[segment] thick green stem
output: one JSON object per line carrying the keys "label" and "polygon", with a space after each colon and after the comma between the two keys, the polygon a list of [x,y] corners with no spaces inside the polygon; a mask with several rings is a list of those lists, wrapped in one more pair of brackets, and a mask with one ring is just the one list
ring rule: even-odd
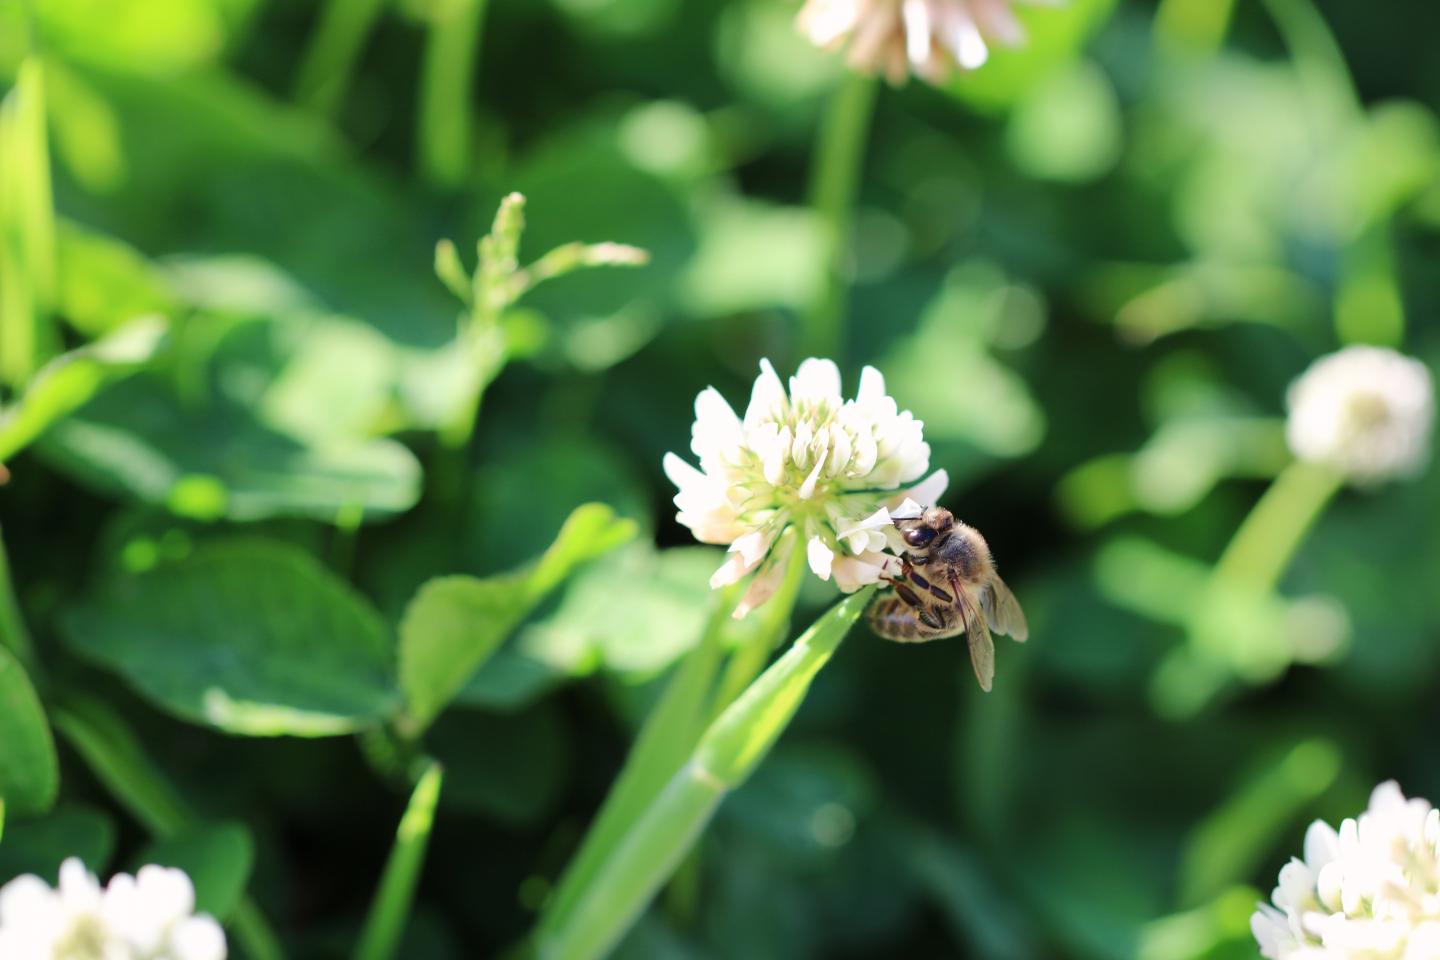
{"label": "thick green stem", "polygon": [[702,708],[711,694],[722,655],[722,634],[739,591],[733,589],[723,592],[699,640],[672,677],[664,693],[648,715],[617,778],[550,899],[540,923],[541,936],[567,922],[577,901],[635,821],[685,762],[703,733],[706,717]]}
{"label": "thick green stem", "polygon": [[842,600],[816,622],[710,726],[689,760],[634,823],[621,842],[585,886],[567,920],[552,929],[541,928],[535,944],[541,960],[597,960],[616,945],[699,838],[724,795],[744,782],[787,727],[819,670],[829,660],[870,599],[873,587]]}
{"label": "thick green stem", "polygon": [[448,189],[457,186],[464,180],[469,164],[471,145],[471,115],[469,107],[472,81],[487,0],[446,0],[438,5],[429,28],[421,81],[419,121],[419,157],[422,174],[434,184]]}
{"label": "thick green stem", "polygon": [[810,201],[816,213],[822,240],[823,272],[818,293],[802,317],[801,344],[806,355],[838,358],[844,345],[843,326],[850,276],[851,236],[855,199],[862,170],[877,88],[875,79],[854,74],[835,92],[821,130],[813,165]]}
{"label": "thick green stem", "polygon": [[[789,557],[785,578],[775,595],[751,615],[759,621],[747,640],[732,655],[717,689],[711,706],[710,719],[714,719],[746,689],[763,668],[776,648],[788,634],[794,608],[807,566],[804,550],[796,546]],[[786,549],[783,541],[776,549]],[[790,531],[786,537],[795,536]]]}
{"label": "thick green stem", "polygon": [[355,955],[358,960],[389,960],[396,953],[408,919],[431,831],[443,777],[441,766],[432,762],[420,777],[397,830],[396,839]]}
{"label": "thick green stem", "polygon": [[1297,460],[1281,472],[1242,524],[1217,563],[1213,577],[1231,584],[1242,584],[1248,589],[1267,593],[1273,590],[1320,513],[1343,484],[1343,477],[1331,468]]}
{"label": "thick green stem", "polygon": [[333,116],[342,100],[361,50],[383,8],[385,0],[329,0],[316,27],[297,77],[294,97],[302,106],[325,116]]}

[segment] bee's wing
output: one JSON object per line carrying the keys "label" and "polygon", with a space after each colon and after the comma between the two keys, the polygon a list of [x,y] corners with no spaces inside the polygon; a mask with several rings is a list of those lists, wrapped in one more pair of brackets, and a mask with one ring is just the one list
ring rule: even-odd
{"label": "bee's wing", "polygon": [[973,668],[982,691],[988,692],[992,689],[994,675],[994,644],[983,613],[974,606],[966,597],[964,593],[957,590],[957,603],[965,625],[965,635]]}
{"label": "bee's wing", "polygon": [[1018,602],[1006,584],[997,575],[992,577],[991,581],[980,593],[980,604],[989,626],[995,632],[1009,635],[1018,642],[1025,642],[1028,637],[1028,625],[1024,614]]}

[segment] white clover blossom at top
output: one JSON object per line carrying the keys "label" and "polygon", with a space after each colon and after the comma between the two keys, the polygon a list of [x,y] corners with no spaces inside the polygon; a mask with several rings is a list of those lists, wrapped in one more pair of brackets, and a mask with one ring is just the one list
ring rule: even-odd
{"label": "white clover blossom at top", "polygon": [[195,915],[194,887],[182,870],[156,866],[143,866],[136,875],[116,874],[103,889],[78,859],[70,858],[62,865],[55,889],[34,875],[19,876],[0,889],[0,958],[7,960],[226,960],[226,941],[220,925],[208,915]]}
{"label": "white clover blossom at top", "polygon": [[1423,363],[1387,349],[1368,346],[1352,346],[1317,360],[1289,387],[1288,400],[1287,440],[1292,451],[1300,459],[1329,465],[1361,485],[1420,473],[1428,461],[1434,414],[1432,378]]}
{"label": "white clover blossom at top", "polygon": [[849,592],[898,572],[898,559],[886,552],[893,515],[908,497],[927,505],[935,503],[949,481],[942,470],[912,489],[901,489],[928,471],[930,450],[923,438],[922,424],[886,394],[883,376],[870,366],[863,370],[857,395],[852,401],[842,398],[840,372],[832,361],[811,358],[802,363],[787,390],[767,359],[762,361],[743,420],[713,387],[698,394],[691,446],[700,469],[670,452],[663,462],[667,474],[677,487],[678,518],[701,542],[729,545],[729,556],[711,579],[711,587],[726,586],[759,569],[734,615],[741,617],[770,597],[782,581],[788,557],[771,552],[787,528],[796,527],[812,571]]}
{"label": "white clover blossom at top", "polygon": [[848,66],[865,74],[883,73],[892,84],[900,84],[912,72],[932,83],[941,83],[954,69],[975,70],[986,61],[992,44],[1018,45],[1025,35],[1011,8],[1015,0],[807,0],[797,16],[797,27],[813,44],[827,50],[845,45]]}
{"label": "white clover blossom at top", "polygon": [[1395,782],[1384,782],[1373,791],[1367,811],[1342,823],[1338,832],[1322,821],[1313,822],[1305,837],[1303,860],[1294,859],[1282,869],[1270,904],[1261,904],[1252,918],[1252,929],[1264,956],[1273,960],[1433,960],[1440,957],[1440,813],[1423,799],[1406,799]]}

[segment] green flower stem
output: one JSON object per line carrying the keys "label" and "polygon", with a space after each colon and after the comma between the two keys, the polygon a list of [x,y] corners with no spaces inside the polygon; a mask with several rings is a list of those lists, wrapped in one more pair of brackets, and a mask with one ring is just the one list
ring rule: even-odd
{"label": "green flower stem", "polygon": [[420,777],[397,830],[396,840],[382,877],[380,886],[364,927],[356,956],[357,960],[387,960],[395,955],[406,926],[423,863],[443,779],[443,771],[438,763],[431,762]]}
{"label": "green flower stem", "polygon": [[471,86],[487,0],[447,0],[438,4],[429,27],[422,71],[419,113],[419,161],[423,175],[434,184],[446,188],[458,186],[464,179],[469,165],[471,145]]}
{"label": "green flower stem", "polygon": [[594,960],[607,954],[620,940],[701,835],[724,795],[744,782],[787,727],[817,673],[831,657],[869,601],[873,587],[843,599],[817,621],[710,726],[688,761],[639,817],[582,892],[567,921],[536,939],[540,960]]}
{"label": "green flower stem", "polygon": [[875,79],[851,73],[834,95],[821,129],[812,171],[810,200],[822,230],[823,275],[819,290],[802,318],[801,343],[805,355],[838,358],[842,347],[845,308],[850,276],[849,263],[854,205],[869,135],[877,87]]}
{"label": "green flower stem", "polygon": [[1218,53],[1228,31],[1235,7],[1235,0],[1163,0],[1155,18],[1156,42],[1164,53],[1199,59],[1208,58]]}
{"label": "green flower stem", "polygon": [[13,583],[8,555],[2,537],[0,537],[0,644],[9,649],[21,663],[36,682],[40,682],[41,676],[33,645],[20,610],[18,599]]}
{"label": "green flower stem", "polygon": [[1217,563],[1213,574],[1216,579],[1261,592],[1271,592],[1289,565],[1305,536],[1324,508],[1343,485],[1344,477],[1328,467],[1296,460],[1283,470],[1243,522]]}
{"label": "green flower stem", "polygon": [[1255,617],[1266,610],[1278,583],[1321,512],[1345,482],[1343,476],[1325,466],[1295,460],[1281,472],[1244,521],[1217,562],[1189,619],[1188,644],[1173,651],[1157,672],[1152,689],[1157,708],[1168,716],[1191,716],[1234,680],[1236,675],[1263,676],[1283,668],[1294,656],[1277,624],[1257,629]]}
{"label": "green flower stem", "polygon": [[[55,707],[51,717],[54,728],[65,738],[110,795],[156,838],[169,837],[186,829],[195,819],[184,800],[145,754],[139,740],[121,717],[101,701],[79,694],[71,694]],[[237,905],[228,923],[235,939],[249,960],[283,960],[283,949],[257,905],[247,894]]]}
{"label": "green flower stem", "polygon": [[[792,615],[802,581],[808,566],[804,550],[796,547],[791,554],[785,578],[775,595],[751,615],[758,620],[753,632],[731,657],[713,700],[709,719],[714,719],[746,689],[767,663],[772,653],[788,634]],[[782,540],[776,550],[786,549],[786,542]],[[792,529],[784,535],[797,540]]]}
{"label": "green flower stem", "polygon": [[304,107],[324,116],[334,116],[347,88],[354,65],[384,6],[385,0],[328,0],[297,75],[295,98]]}
{"label": "green flower stem", "polygon": [[549,901],[538,927],[542,938],[568,921],[575,905],[637,819],[683,765],[702,735],[707,718],[702,711],[713,687],[723,653],[723,632],[740,591],[733,587],[722,593],[699,641],[673,675],[661,697],[647,717],[621,771]]}

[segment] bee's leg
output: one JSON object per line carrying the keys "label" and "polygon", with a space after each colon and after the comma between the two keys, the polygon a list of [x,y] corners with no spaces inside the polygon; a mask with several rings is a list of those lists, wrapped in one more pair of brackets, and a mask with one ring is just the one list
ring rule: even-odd
{"label": "bee's leg", "polygon": [[903,582],[896,580],[890,580],[896,596],[908,605],[919,610],[923,613],[924,611],[920,598],[912,589]]}
{"label": "bee's leg", "polygon": [[947,604],[954,603],[954,596],[937,585],[933,584],[916,572],[907,555],[901,562],[903,576],[917,586],[928,591],[938,599]]}

